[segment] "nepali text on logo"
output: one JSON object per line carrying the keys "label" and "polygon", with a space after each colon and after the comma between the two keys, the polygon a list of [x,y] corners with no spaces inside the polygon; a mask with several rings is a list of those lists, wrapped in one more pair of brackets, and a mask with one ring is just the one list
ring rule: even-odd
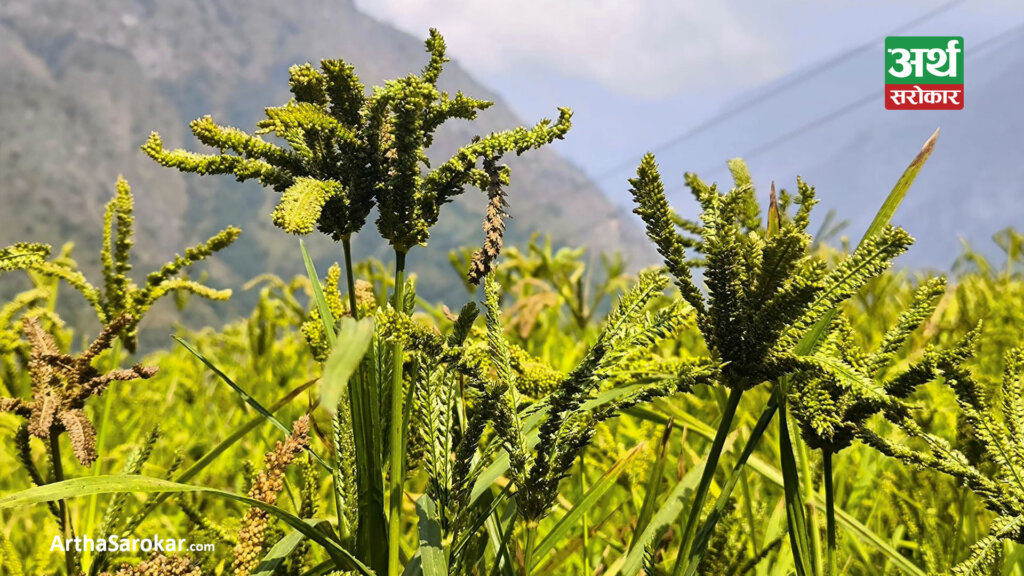
{"label": "nepali text on logo", "polygon": [[892,110],[958,110],[964,107],[964,54],[962,37],[902,37],[892,36],[885,39],[885,63],[886,67],[885,98],[885,108]]}

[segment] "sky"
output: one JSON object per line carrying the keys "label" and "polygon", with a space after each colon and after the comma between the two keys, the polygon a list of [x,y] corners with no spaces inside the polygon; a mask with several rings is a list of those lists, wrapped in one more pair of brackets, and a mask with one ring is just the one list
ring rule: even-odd
{"label": "sky", "polygon": [[[827,1],[815,0],[743,1],[667,0],[619,2],[608,0],[454,0],[430,2],[415,0],[356,0],[361,10],[420,38],[428,27],[438,27],[446,38],[450,55],[496,92],[527,122],[555,115],[557,106],[569,106],[575,111],[573,132],[557,149],[593,177],[612,198],[625,206],[625,179],[643,152],[655,148],[742,101],[754,90],[786,78],[859,46],[881,46],[883,37],[898,30],[903,35],[963,35],[968,47],[1024,21],[1024,3],[1019,0],[964,0],[954,1],[894,0]],[[673,158],[668,170],[680,172],[703,167],[687,165],[685,158]],[[722,152],[722,161],[740,151]]]}

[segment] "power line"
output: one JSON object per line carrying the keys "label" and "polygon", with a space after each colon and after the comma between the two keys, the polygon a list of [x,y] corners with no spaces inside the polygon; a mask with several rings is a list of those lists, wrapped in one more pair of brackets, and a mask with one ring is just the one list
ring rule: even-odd
{"label": "power line", "polygon": [[[668,150],[706,130],[781,94],[788,90],[805,82],[841,63],[875,46],[877,37],[826,60],[799,74],[793,79],[770,90],[759,98],[752,98],[741,104],[714,116],[676,136],[653,147],[650,152],[659,153]],[[894,28],[886,35],[895,35],[929,20],[967,0],[952,0]],[[636,157],[630,157],[589,178],[589,182],[598,183],[627,169],[633,168],[636,163]],[[583,224],[567,233],[567,237],[595,228],[620,215],[623,209],[617,207],[596,221]],[[591,184],[579,185],[576,190],[583,189]]]}
{"label": "power line", "polygon": [[[872,91],[849,103],[769,141],[750,149],[739,157],[746,159],[755,157],[786,142],[840,118],[878,99],[879,91]],[[989,38],[970,49],[970,55],[982,53],[1024,29],[1024,24],[1020,24]],[[720,170],[718,165],[705,169],[704,173]],[[673,190],[679,190],[684,187],[677,187]]]}
{"label": "power line", "polygon": [[[797,128],[750,149],[739,157],[746,159],[757,156],[767,151],[840,118],[872,102],[877,100],[878,91],[874,90],[865,94],[861,97],[804,124]],[[981,42],[970,50],[971,55],[982,53],[995,46],[1024,29],[1024,24],[1018,24]],[[618,209],[606,215],[600,220],[591,222],[572,231],[567,235],[572,235],[588,231],[606,222],[623,210]],[[719,170],[721,166],[717,165],[702,171],[705,173]],[[683,190],[686,186],[676,186],[671,192]]]}
{"label": "power line", "polygon": [[[713,127],[800,85],[861,53],[874,49],[879,38],[898,34],[933,18],[966,1],[967,0],[953,0],[900,25],[881,37],[877,37],[819,63],[797,75],[796,77],[738,105],[711,117],[697,125],[653,147],[649,152],[660,153],[670,149]],[[591,178],[594,182],[599,182],[617,174],[621,171],[635,166],[637,157],[632,157],[606,169]]]}

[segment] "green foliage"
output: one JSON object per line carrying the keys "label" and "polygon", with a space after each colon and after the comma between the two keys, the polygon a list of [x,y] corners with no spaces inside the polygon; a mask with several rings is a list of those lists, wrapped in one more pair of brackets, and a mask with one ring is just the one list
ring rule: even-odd
{"label": "green foliage", "polygon": [[123,316],[109,324],[85,351],[77,356],[62,354],[56,342],[34,318],[28,318],[23,322],[26,339],[31,346],[31,356],[28,365],[32,385],[30,401],[19,398],[0,398],[0,412],[8,412],[27,419],[29,433],[40,439],[55,442],[59,434],[66,431],[77,459],[83,466],[90,466],[98,457],[95,438],[95,429],[83,409],[88,398],[102,394],[114,382],[151,378],[156,372],[155,368],[136,365],[130,369],[102,372],[93,366],[94,360],[111,346],[113,341],[130,320]]}
{"label": "green foliage", "polygon": [[646,155],[632,181],[636,212],[644,221],[647,229],[687,302],[696,311],[697,323],[709,350],[722,364],[722,384],[740,391],[794,372],[797,362],[794,346],[811,326],[889,266],[892,260],[907,249],[912,239],[900,228],[888,228],[829,269],[824,259],[809,252],[812,239],[807,232],[810,212],[815,203],[814,189],[800,181],[798,185],[797,213],[767,227],[760,224],[745,167],[738,160],[731,163],[737,186],[723,194],[691,174],[687,180],[701,207],[700,224],[687,227],[700,234],[699,249],[704,259],[706,298],[694,284],[685,254],[686,238],[676,229],[652,155]]}
{"label": "green foliage", "polygon": [[979,497],[986,507],[997,515],[989,529],[989,534],[971,546],[970,556],[954,568],[954,573],[968,575],[986,575],[990,566],[1001,557],[1001,542],[1005,540],[1020,543],[1024,540],[1024,487],[1021,480],[1024,473],[1024,374],[1024,350],[1018,348],[1008,352],[1004,360],[1005,367],[998,400],[985,393],[964,364],[969,357],[970,350],[936,362],[947,384],[954,392],[973,449],[965,452],[950,445],[946,439],[925,431],[908,415],[896,421],[910,438],[922,442],[925,449],[892,441],[871,432],[864,432],[864,441],[885,454],[914,465],[925,467],[952,477]]}
{"label": "green foliage", "polygon": [[[482,412],[482,403],[468,376],[494,378],[485,334],[471,307],[460,314],[420,313],[379,322],[385,340],[399,321],[408,333],[410,381],[416,383],[410,429],[410,466],[419,472],[409,479],[409,493],[427,492],[439,504],[450,568],[456,573],[492,566],[495,550],[471,544],[488,530],[475,520],[490,513],[501,518],[502,536],[516,505],[497,488],[486,494],[467,507],[461,506],[494,463],[501,460],[500,439]],[[837,463],[837,506],[862,519],[883,538],[905,525],[904,538],[911,543],[900,552],[931,571],[941,572],[968,557],[968,549],[985,534],[971,535],[989,524],[993,513],[967,504],[974,496],[954,491],[955,483],[926,469],[902,468],[868,447],[852,444]],[[270,400],[320,374],[299,328],[313,310],[300,301],[308,296],[309,282],[264,278],[249,285],[262,295],[251,316],[219,331],[208,330],[188,337],[217,365],[239,367],[248,375],[244,380],[253,395]],[[130,425],[115,433],[113,445],[138,443],[137,431],[160,421],[166,439],[156,444],[147,474],[164,476],[173,459],[168,447],[184,446],[189,461],[195,461],[218,439],[229,436],[248,416],[239,415],[226,388],[214,387],[202,365],[182,348],[149,360],[163,369],[145,389],[112,388],[113,403],[120,406],[153,405],[154,410],[136,411]],[[749,491],[734,496],[729,531],[717,527],[715,533],[741,535],[740,545],[713,539],[710,550],[727,550],[720,563],[755,573],[784,574],[791,553],[783,531],[769,519],[781,491],[761,473],[772,473],[761,465],[775,458],[772,432],[753,457]],[[938,291],[938,280],[915,282],[900,273],[887,273],[867,285],[866,292],[843,305],[844,316],[854,328],[853,338],[859,348],[878,351],[883,341],[894,341],[890,327],[913,325],[908,310],[931,308],[931,300],[922,297],[927,285]],[[538,245],[533,251],[509,249],[495,276],[504,297],[502,319],[516,316],[534,292],[524,292],[522,281],[533,274],[555,294],[575,294],[574,272],[582,266],[578,252],[565,251],[558,259]],[[521,339],[517,323],[510,332],[504,330],[515,380],[521,386],[527,380],[515,361],[520,344],[575,366],[588,352],[577,344],[578,333],[593,343],[600,330],[590,321],[582,330],[570,308],[577,300],[568,296],[543,309],[527,339]],[[957,304],[958,293],[980,285],[987,277],[969,271],[960,277],[931,317],[910,332],[906,342],[878,374],[892,380],[920,361],[930,334],[942,334],[952,347],[975,323],[976,306],[965,308]],[[589,514],[600,526],[591,536],[628,547],[632,533],[609,528],[628,525],[640,512],[650,457],[645,449]],[[650,413],[673,415],[690,425],[685,441],[677,431],[670,445],[670,465],[679,457],[687,471],[700,464],[699,447],[720,408],[698,385],[690,395],[648,403]],[[585,469],[590,485],[638,440],[654,440],[662,429],[630,415],[597,426]],[[198,497],[187,506],[196,514],[187,515],[183,506],[160,507],[141,526],[142,534],[157,525],[221,527],[229,535],[245,510]],[[223,456],[215,459],[201,478],[248,492],[238,462],[273,448],[274,434],[251,431]],[[642,362],[625,370],[663,370],[699,349],[699,330],[690,322],[682,325],[670,344],[653,348],[662,361],[640,356]],[[949,429],[950,404],[932,385],[925,385],[909,398],[921,423],[940,431]],[[885,558],[851,534],[840,540],[841,558],[854,573],[886,565]],[[570,530],[551,555],[539,559],[548,570],[574,573],[580,565],[578,531]],[[572,466],[559,486],[561,497],[538,526],[539,541],[564,517],[561,506],[582,496],[576,490],[579,466]],[[664,532],[648,547],[659,573],[668,569],[680,535]],[[655,496],[657,522],[662,522],[662,507],[677,497],[668,495],[679,479],[673,464],[663,470],[667,480]],[[32,558],[33,543],[21,535],[6,535],[27,569],[43,565]],[[310,566],[326,559],[319,544],[312,544],[289,554],[289,560]],[[536,454],[537,414],[530,408],[521,415],[532,457]],[[326,483],[318,493],[320,517],[333,516],[331,489]],[[1002,282],[1003,290],[1011,294],[1020,281],[993,266],[991,280]],[[139,511],[150,506],[125,502],[126,530],[131,530]],[[545,396],[521,393],[519,403],[540,410],[546,406]],[[306,399],[294,399],[282,419],[287,421],[308,408]],[[46,523],[26,509],[11,512],[20,524]],[[745,511],[747,494],[751,497],[756,529],[751,528]],[[212,421],[205,406],[223,406],[223,415]],[[868,419],[865,426],[892,437],[876,419]],[[823,359],[839,334],[835,329],[829,343],[817,353]],[[626,375],[604,383],[613,389],[629,381]],[[19,469],[13,449],[0,457]],[[666,298],[655,295],[649,313],[664,305]],[[303,486],[305,471],[290,478],[293,487]],[[691,475],[691,491],[677,505],[689,504],[697,477]],[[415,545],[414,525],[409,523],[405,542]],[[1014,300],[996,300],[1009,316]],[[483,421],[482,435],[475,436],[471,429],[475,421]],[[760,407],[766,396],[751,396],[750,407]],[[522,528],[516,528],[508,538],[513,549]],[[209,560],[205,573],[215,573],[216,553]],[[614,551],[608,559],[593,566],[609,566],[618,558]],[[304,505],[305,497],[296,499],[296,516]],[[907,492],[907,486],[922,484],[920,492]],[[530,354],[531,361],[547,365],[540,357]],[[974,300],[986,293],[980,290],[969,294]],[[740,411],[737,421],[752,425]],[[1014,562],[1012,553],[1004,552],[1006,563]],[[889,502],[905,502],[905,506],[884,506]],[[208,430],[208,434],[196,435],[189,430]],[[933,509],[939,520],[926,520]],[[112,567],[126,559],[112,557]],[[48,292],[47,283],[33,290]],[[457,455],[465,450],[470,456],[464,460]],[[569,370],[559,370],[558,383]],[[110,473],[122,472],[120,462]],[[50,564],[60,557],[44,556]],[[599,306],[593,317],[603,317]],[[31,480],[23,474],[18,484]],[[372,263],[358,269],[373,270]],[[219,549],[230,554],[231,545]]]}
{"label": "green foliage", "polygon": [[[135,198],[122,179],[104,214],[101,287],[89,282],[64,250],[23,242],[0,250],[0,272],[25,270],[32,288],[0,306],[0,431],[12,439],[0,447],[1,487],[0,570],[5,573],[246,575],[371,574],[476,575],[551,574],[823,574],[1024,574],[1024,390],[1022,237],[1010,229],[995,236],[1007,260],[1000,269],[967,248],[952,282],[888,270],[913,240],[888,222],[933,148],[934,135],[904,174],[855,249],[837,250],[808,232],[816,191],[800,179],[793,194],[772,185],[765,209],[743,160],[728,161],[733,184],[728,192],[686,175],[700,212],[695,220],[682,219],[670,206],[653,155],[645,156],[630,184],[638,215],[666,268],[636,274],[617,256],[603,256],[598,267],[584,262],[584,252],[533,239],[523,250],[503,246],[511,172],[500,160],[560,140],[571,126],[567,108],[556,120],[474,138],[434,167],[427,160],[436,132],[449,120],[472,120],[491,103],[437,88],[447,58],[443,38],[431,30],[424,69],[367,90],[348,63],[331,59],[290,68],[291,101],[267,110],[253,134],[200,117],[190,128],[213,155],[166,149],[155,132],[142,148],[159,163],[185,172],[234,175],[282,193],[271,221],[291,234],[319,231],[342,243],[345,261],[320,278],[300,239],[307,278],[259,277],[246,285],[260,293],[252,314],[225,327],[176,335],[182,347],[158,352],[143,365],[121,370],[119,345],[134,353],[139,324],[154,302],[168,293],[228,297],[182,275],[186,268],[234,242],[239,231],[229,228],[135,283],[131,278]],[[472,300],[458,311],[417,298],[415,277],[405,278],[406,253],[427,242],[443,205],[474,186],[488,196],[482,247],[450,254],[471,295],[483,281],[483,313]],[[218,549],[177,557],[50,553],[37,534],[73,535],[126,535],[171,529]],[[61,283],[81,292],[106,328],[78,355],[70,353],[76,335],[53,313]],[[376,207],[378,231],[395,249],[395,269],[373,260],[353,261],[350,241]],[[65,475],[61,441],[65,433],[79,463]],[[110,385],[145,378],[147,386]],[[104,392],[105,406],[87,401]],[[150,493],[137,503],[128,492]]]}
{"label": "green foliage", "polygon": [[142,286],[137,285],[129,276],[132,266],[130,262],[131,249],[134,243],[134,198],[126,181],[119,177],[114,197],[106,205],[103,228],[103,242],[100,254],[104,281],[101,289],[90,283],[66,254],[55,260],[45,260],[51,251],[49,247],[36,244],[17,244],[0,252],[0,260],[6,269],[21,269],[61,280],[79,292],[94,309],[101,323],[106,325],[121,317],[128,318],[121,325],[123,346],[130,352],[135,352],[139,323],[156,301],[169,294],[187,293],[213,300],[224,300],[230,297],[231,290],[216,290],[180,275],[190,266],[227,247],[239,237],[240,229],[229,227],[202,243],[189,248],[159,269],[148,274]]}
{"label": "green foliage", "polygon": [[[430,229],[437,221],[441,207],[472,185],[484,190],[491,188],[495,173],[507,184],[509,170],[493,166],[506,152],[520,154],[563,137],[570,127],[570,111],[561,108],[558,122],[542,121],[531,129],[520,128],[476,138],[436,168],[423,173],[428,164],[425,151],[431,146],[435,131],[450,119],[472,120],[492,103],[467,97],[461,91],[452,96],[436,87],[446,58],[444,38],[434,29],[425,43],[430,60],[420,73],[393,80],[372,89],[368,96],[353,67],[341,60],[321,60],[319,71],[308,63],[289,68],[292,99],[283,106],[267,108],[255,134],[216,124],[208,115],[191,122],[192,132],[201,143],[220,150],[219,154],[199,154],[180,149],[166,150],[159,135],[153,132],[141,149],[160,164],[196,174],[232,174],[240,181],[253,179],[283,194],[272,216],[275,225],[292,234],[310,234],[315,228],[339,241],[361,230],[372,208],[377,206],[379,233],[401,253],[427,241]],[[261,138],[270,134],[287,144],[287,148]],[[476,168],[480,159],[492,169]]]}
{"label": "green foliage", "polygon": [[[570,127],[571,111],[563,108],[556,124],[546,119],[529,129],[523,127],[475,138],[432,170],[425,153],[433,143],[434,133],[449,119],[473,120],[492,103],[468,97],[460,92],[452,96],[436,87],[447,57],[445,43],[438,32],[432,29],[425,44],[430,59],[421,73],[390,80],[366,93],[352,67],[341,61],[321,61],[320,71],[307,64],[290,68],[292,100],[282,106],[268,109],[255,134],[216,124],[209,116],[192,122],[192,132],[200,142],[220,150],[220,154],[204,155],[181,150],[165,150],[158,134],[152,133],[142,150],[162,165],[200,174],[233,174],[240,181],[253,179],[284,194],[273,214],[273,223],[291,234],[308,234],[315,228],[344,244],[351,315],[359,314],[351,259],[350,236],[361,229],[371,209],[376,206],[378,232],[392,245],[396,256],[394,309],[403,308],[405,255],[413,246],[425,244],[443,206],[471,185],[485,191],[490,198],[485,243],[470,278],[476,282],[491,268],[500,248],[506,202],[500,187],[509,183],[509,169],[496,163],[507,153],[521,154],[563,137]],[[402,401],[415,387],[406,383],[404,345],[401,338],[391,341],[391,387],[377,395],[389,404],[387,449],[390,454],[388,559],[371,562],[376,569],[397,576],[399,557],[398,535],[407,436],[402,426],[414,411]],[[317,312],[323,331],[314,322],[305,330],[319,357],[324,357],[334,338],[332,316],[341,313],[339,302],[333,302],[333,310],[321,297]],[[288,149],[260,137],[268,133],[288,144]],[[376,469],[363,481],[376,483]],[[362,532],[366,547],[370,547],[368,533]],[[365,427],[368,437],[380,431]],[[313,277],[314,292],[320,289]],[[382,382],[378,372],[372,380]]]}
{"label": "green foliage", "polygon": [[834,453],[847,449],[870,416],[886,411],[892,417],[905,412],[902,402],[919,388],[939,376],[937,367],[950,356],[963,355],[963,347],[971,345],[969,341],[961,344],[959,349],[943,352],[930,348],[925,351],[923,357],[898,374],[877,378],[878,373],[888,366],[915,330],[932,315],[946,288],[945,279],[940,277],[926,280],[915,293],[911,305],[899,318],[896,324],[884,333],[877,348],[872,353],[860,349],[848,320],[841,314],[833,320],[830,336],[814,356],[807,359],[814,367],[797,375],[790,390],[790,402],[805,442],[812,448]]}
{"label": "green foliage", "polygon": [[[763,224],[748,170],[740,159],[729,162],[735,186],[723,194],[691,173],[685,178],[700,207],[699,221],[693,222],[673,217],[652,154],[643,158],[631,189],[641,219],[687,303],[693,308],[704,345],[721,367],[717,382],[730,390],[689,512],[683,523],[682,541],[673,570],[674,576],[695,573],[708,549],[710,534],[722,514],[723,495],[698,539],[697,525],[743,393],[765,382],[778,382],[775,395],[765,412],[769,420],[777,407],[780,414],[780,447],[792,547],[798,575],[809,573],[804,564],[811,546],[801,535],[806,533],[803,499],[796,484],[799,480],[789,436],[784,397],[790,376],[822,371],[830,364],[807,359],[804,341],[816,346],[814,333],[827,326],[836,309],[882,272],[913,242],[904,230],[887,226],[865,238],[853,253],[831,264],[822,255],[812,252],[813,240],[807,230],[815,198],[814,189],[798,179],[795,214],[787,213],[794,200],[784,192],[779,203],[773,183],[767,219]],[[706,296],[695,286],[691,270],[698,262],[687,259],[686,248],[700,252]],[[819,428],[833,423],[817,421]]]}
{"label": "green foliage", "polygon": [[41,263],[49,256],[51,250],[49,246],[35,243],[17,243],[12,246],[0,250],[0,272],[14,270],[25,269]]}
{"label": "green foliage", "polygon": [[496,379],[485,389],[485,394],[495,402],[495,426],[509,455],[512,480],[518,484],[517,506],[528,522],[534,522],[544,517],[554,503],[559,485],[580,453],[592,440],[596,425],[632,406],[666,395],[690,390],[694,385],[705,382],[714,371],[702,362],[682,363],[672,372],[654,375],[650,374],[620,397],[594,408],[587,406],[587,402],[620,372],[635,369],[637,358],[659,342],[670,337],[682,327],[685,318],[680,305],[653,312],[647,310],[648,303],[664,288],[666,281],[660,274],[650,272],[641,274],[638,284],[623,296],[606,321],[595,342],[579,363],[545,399],[546,414],[538,428],[539,433],[536,453],[530,453],[523,438],[523,428],[518,416],[520,409],[515,375],[511,369],[507,345],[501,330],[497,307],[497,287],[492,281],[488,286],[488,336]]}

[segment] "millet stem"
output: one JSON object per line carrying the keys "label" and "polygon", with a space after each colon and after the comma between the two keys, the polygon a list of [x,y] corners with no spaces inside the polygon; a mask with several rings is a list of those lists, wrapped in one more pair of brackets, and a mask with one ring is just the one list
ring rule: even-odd
{"label": "millet stem", "polygon": [[351,314],[354,319],[358,320],[358,310],[355,289],[355,284],[351,250],[351,242],[349,236],[344,236],[342,240],[346,272],[346,276]]}
{"label": "millet stem", "polygon": [[538,526],[536,520],[528,520],[525,527],[525,541],[523,567],[523,576],[530,576],[532,569],[534,552]]}
{"label": "millet stem", "polygon": [[673,576],[680,576],[687,563],[694,541],[698,521],[703,508],[727,437],[741,397],[743,393],[743,388],[737,386],[731,390],[702,472],[701,478],[684,528],[682,542],[673,571]]}
{"label": "millet stem", "polygon": [[[61,527],[64,539],[65,555],[65,562],[68,576],[74,576],[78,574],[77,567],[77,559],[73,548],[69,544],[70,540],[74,538],[74,532],[71,521],[70,513],[65,500],[61,499],[57,501],[61,519]],[[60,435],[58,431],[51,429],[49,437],[49,448],[52,461],[54,482],[58,483],[64,481],[64,476],[62,464],[59,439]]]}
{"label": "millet stem", "polygon": [[827,565],[827,573],[831,576],[837,575],[836,552],[836,529],[834,495],[832,463],[832,452],[825,450],[823,454],[824,475],[826,510]]}
{"label": "millet stem", "polygon": [[[403,362],[404,351],[402,342],[397,338],[393,345],[392,359],[391,419],[390,424],[390,456],[389,531],[389,553],[388,570],[389,576],[396,576],[400,573],[399,566],[400,538],[400,517],[404,484],[402,427],[403,415]],[[403,298],[405,259],[405,253],[396,249],[394,308],[399,312],[403,305]]]}

